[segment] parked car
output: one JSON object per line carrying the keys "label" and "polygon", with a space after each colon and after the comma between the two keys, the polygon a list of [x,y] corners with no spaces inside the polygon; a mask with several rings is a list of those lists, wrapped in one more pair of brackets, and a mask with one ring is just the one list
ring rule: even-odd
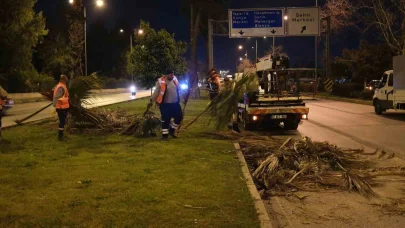
{"label": "parked car", "polygon": [[2,113],[3,111],[3,115],[6,115],[8,110],[11,109],[14,105],[14,100],[10,99],[6,99],[5,104],[3,107]]}

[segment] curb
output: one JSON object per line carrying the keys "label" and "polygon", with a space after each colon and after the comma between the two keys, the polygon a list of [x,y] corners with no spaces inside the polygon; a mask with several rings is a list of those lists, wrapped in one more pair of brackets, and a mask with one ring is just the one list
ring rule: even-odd
{"label": "curb", "polygon": [[240,148],[240,147],[239,143],[234,143],[234,147],[235,147],[238,159],[241,165],[242,171],[245,178],[246,183],[253,199],[254,199],[255,206],[258,216],[260,223],[260,227],[263,228],[272,228],[272,226],[270,218],[263,202],[260,196],[254,183],[250,173],[245,159]]}
{"label": "curb", "polygon": [[353,99],[341,97],[331,97],[319,95],[317,95],[316,98],[328,100],[338,101],[342,102],[358,104],[372,106],[372,101],[365,100]]}
{"label": "curb", "polygon": [[[45,121],[53,118],[55,117],[49,117],[42,119],[38,120],[30,121],[25,122],[19,125],[19,124],[12,125],[10,126],[2,127],[3,130],[27,125],[29,124],[33,124],[42,123],[40,122]],[[136,101],[146,99],[151,97],[149,96],[145,96],[147,97],[142,97],[137,99],[121,101],[116,103],[110,104],[94,107],[95,108],[99,108],[112,105],[127,103]],[[94,108],[89,108],[92,109]]]}

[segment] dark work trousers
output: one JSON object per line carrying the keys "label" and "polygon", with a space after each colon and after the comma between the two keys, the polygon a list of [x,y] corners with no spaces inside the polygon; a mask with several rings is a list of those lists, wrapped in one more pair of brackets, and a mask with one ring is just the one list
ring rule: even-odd
{"label": "dark work trousers", "polygon": [[[180,122],[181,122],[183,117],[182,115],[182,111],[181,107],[179,103],[163,103],[160,105],[160,109],[162,120],[162,132],[163,136],[168,136],[169,132],[171,133],[171,134],[175,132],[179,126]],[[172,119],[174,119],[172,124],[171,121]]]}
{"label": "dark work trousers", "polygon": [[60,138],[61,136],[62,138],[64,129],[66,122],[68,113],[68,109],[56,109],[57,114],[58,114],[59,121],[59,125],[58,132]]}

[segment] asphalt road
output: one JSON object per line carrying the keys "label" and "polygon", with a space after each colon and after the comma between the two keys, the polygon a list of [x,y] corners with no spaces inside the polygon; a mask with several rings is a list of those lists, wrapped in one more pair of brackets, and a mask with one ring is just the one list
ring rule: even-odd
{"label": "asphalt road", "polygon": [[310,109],[309,120],[302,123],[299,127],[297,132],[292,134],[296,136],[308,136],[315,140],[328,141],[342,147],[379,149],[382,149],[390,153],[394,153],[400,157],[405,158],[405,111],[398,112],[390,111],[380,116],[376,115],[372,106],[325,100],[308,101],[307,105]]}
{"label": "asphalt road", "polygon": [[[4,127],[12,126],[16,124],[14,121],[15,120],[21,119],[28,116],[49,104],[51,102],[45,101],[47,102],[37,102],[33,103],[17,104],[12,108],[7,111],[7,115],[3,119],[2,123]],[[137,92],[136,96],[134,98],[130,93],[110,94],[102,95],[98,95],[88,101],[93,104],[85,106],[89,108],[103,106],[112,104],[140,98],[150,96],[150,90],[142,90]],[[27,122],[37,121],[43,119],[51,117],[54,115],[54,108],[51,106],[30,119]]]}

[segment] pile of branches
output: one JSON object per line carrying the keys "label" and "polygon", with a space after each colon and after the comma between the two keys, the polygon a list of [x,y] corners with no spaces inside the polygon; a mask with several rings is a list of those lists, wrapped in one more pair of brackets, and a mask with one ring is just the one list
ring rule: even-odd
{"label": "pile of branches", "polygon": [[322,189],[343,189],[356,191],[360,194],[367,197],[376,195],[370,186],[370,182],[373,178],[362,171],[367,168],[372,164],[368,161],[359,157],[364,151],[351,149],[344,150],[334,145],[324,142],[314,142],[309,138],[305,137],[299,140],[294,140],[289,138],[285,141],[272,137],[254,135],[253,133],[248,134],[224,133],[211,133],[213,137],[236,140],[240,143],[241,147],[254,179],[259,189],[270,192],[293,192],[298,190],[307,191],[316,191]]}
{"label": "pile of branches", "polygon": [[[98,89],[102,89],[99,80],[95,74],[88,76],[80,76],[71,80],[68,86],[69,92],[69,104],[70,102],[69,114],[66,129],[71,132],[83,131],[96,132],[120,132],[124,131],[124,134],[131,135],[138,134],[145,135],[144,132],[151,132],[160,127],[161,121],[148,109],[142,116],[130,115],[124,110],[119,109],[115,110],[103,109],[104,108],[88,109],[84,107],[89,105],[98,100],[91,95],[91,90]],[[41,93],[51,101],[53,100],[53,91],[50,91]]]}
{"label": "pile of branches", "polygon": [[152,105],[148,103],[147,109],[142,116],[135,116],[132,120],[130,126],[125,129],[122,133],[124,135],[138,135],[147,137],[148,136],[156,136],[156,131],[158,131],[161,127],[162,120],[161,120],[155,112],[151,111],[150,110],[150,109]]}

